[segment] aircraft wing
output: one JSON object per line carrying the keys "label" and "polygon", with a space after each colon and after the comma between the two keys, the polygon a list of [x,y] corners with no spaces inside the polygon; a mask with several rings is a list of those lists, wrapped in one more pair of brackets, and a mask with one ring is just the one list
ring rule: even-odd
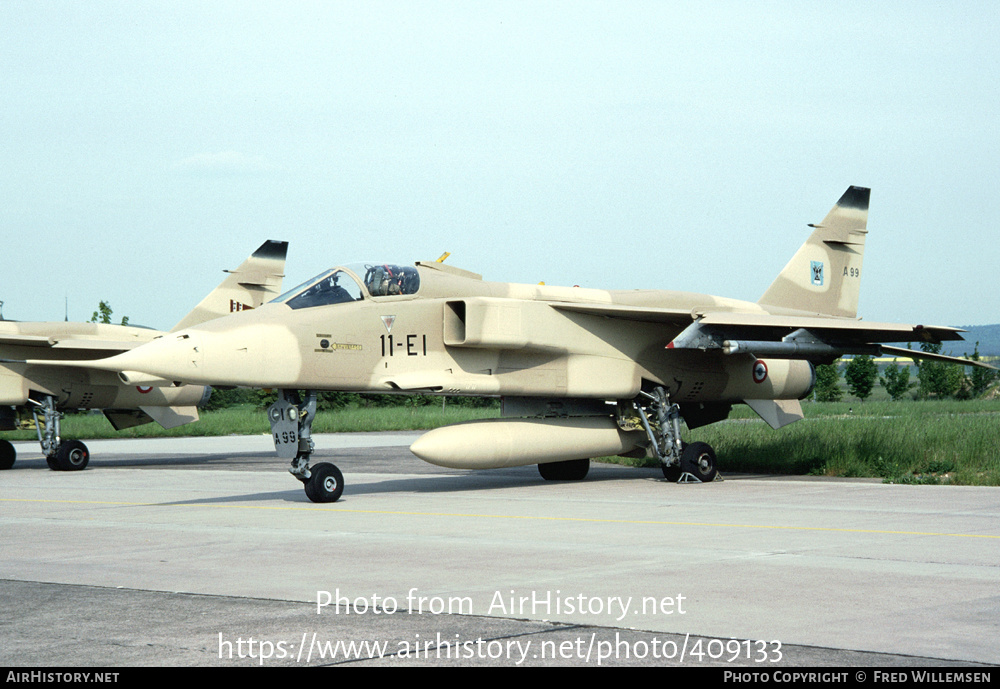
{"label": "aircraft wing", "polygon": [[558,310],[633,321],[676,324],[684,329],[671,344],[676,348],[720,349],[724,340],[749,340],[780,341],[798,331],[804,330],[814,334],[820,341],[849,345],[923,341],[935,343],[946,341],[962,341],[962,329],[952,327],[868,322],[854,319],[816,316],[778,315],[763,312],[755,313],[724,311],[705,312],[701,309],[678,309],[570,302],[548,302],[551,307]]}
{"label": "aircraft wing", "polygon": [[871,322],[851,318],[813,315],[777,314],[760,311],[709,310],[704,307],[685,309],[586,302],[547,301],[547,305],[558,311],[626,321],[660,324],[678,333],[666,347],[673,349],[717,350],[727,354],[750,354],[763,358],[790,359],[806,359],[819,362],[832,361],[844,355],[882,355],[883,351],[916,359],[931,359],[953,363],[995,368],[987,364],[950,356],[888,346],[883,343],[963,341],[961,329],[952,327]]}
{"label": "aircraft wing", "polygon": [[127,351],[145,343],[145,341],[136,340],[132,341],[108,340],[91,340],[76,338],[68,338],[62,339],[51,337],[23,335],[15,336],[5,335],[0,337],[0,345],[9,345],[37,347],[64,352],[68,350],[80,350],[93,353],[106,352],[110,355],[116,353]]}
{"label": "aircraft wing", "polygon": [[28,346],[51,347],[52,343],[49,337],[32,335],[10,334],[0,334],[0,344]]}
{"label": "aircraft wing", "polygon": [[815,333],[830,341],[862,343],[925,341],[936,343],[951,340],[964,340],[960,334],[963,330],[951,327],[868,322],[860,320],[815,316],[793,316],[756,313],[711,312],[697,317],[697,323],[706,328],[769,339],[781,338],[801,329]]}
{"label": "aircraft wing", "polygon": [[964,365],[994,368],[990,365],[961,358],[885,345],[889,342],[925,342],[962,341],[961,329],[952,327],[867,322],[858,320],[827,317],[782,315],[760,313],[711,312],[699,316],[667,345],[670,349],[720,350],[726,354],[750,354],[760,357],[820,360],[838,358],[845,355],[881,355],[883,351],[916,359],[931,359]]}
{"label": "aircraft wing", "polygon": [[691,323],[692,315],[691,309],[677,309],[646,307],[638,307],[621,305],[569,302],[548,302],[550,306],[558,310],[619,319],[644,322],[686,324]]}

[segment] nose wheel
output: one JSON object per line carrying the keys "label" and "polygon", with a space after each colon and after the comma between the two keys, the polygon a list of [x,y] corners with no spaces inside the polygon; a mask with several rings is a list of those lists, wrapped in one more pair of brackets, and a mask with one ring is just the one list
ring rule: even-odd
{"label": "nose wheel", "polygon": [[312,502],[321,503],[336,502],[342,494],[344,485],[342,473],[334,464],[323,462],[312,467],[310,471],[311,476],[305,483],[305,493]]}
{"label": "nose wheel", "polygon": [[322,503],[336,502],[342,495],[344,484],[342,473],[334,464],[325,462],[309,467],[309,461],[315,445],[311,438],[311,426],[315,416],[317,403],[315,391],[307,391],[304,400],[295,390],[282,390],[279,400],[267,409],[276,451],[279,457],[291,459],[290,473],[303,483],[307,497],[313,502]]}

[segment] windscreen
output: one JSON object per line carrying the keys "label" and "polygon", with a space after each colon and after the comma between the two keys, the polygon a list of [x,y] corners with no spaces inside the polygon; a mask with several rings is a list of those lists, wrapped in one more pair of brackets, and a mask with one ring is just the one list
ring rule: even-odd
{"label": "windscreen", "polygon": [[357,301],[363,298],[360,286],[350,274],[342,270],[330,270],[298,286],[274,300],[276,302],[283,302],[293,309],[298,309]]}

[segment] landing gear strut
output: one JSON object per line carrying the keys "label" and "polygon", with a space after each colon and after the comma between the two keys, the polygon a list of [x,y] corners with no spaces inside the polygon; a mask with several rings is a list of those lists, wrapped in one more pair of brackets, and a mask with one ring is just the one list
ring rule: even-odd
{"label": "landing gear strut", "polygon": [[268,415],[275,447],[279,457],[291,459],[290,473],[304,483],[306,494],[311,501],[321,503],[338,501],[343,491],[344,483],[342,474],[336,466],[330,463],[320,463],[310,468],[309,462],[314,446],[311,436],[311,426],[316,413],[317,401],[316,391],[306,391],[304,401],[295,390],[281,390],[279,400],[268,408]]}
{"label": "landing gear strut", "polygon": [[632,406],[637,414],[650,441],[653,454],[659,459],[664,477],[669,481],[684,483],[707,482],[715,480],[718,475],[714,450],[708,444],[701,442],[686,444],[681,441],[680,426],[681,417],[679,405],[670,402],[669,395],[663,387],[656,387],[651,393],[641,392],[640,395],[649,399],[648,407],[656,422],[651,422],[645,408],[633,399]]}
{"label": "landing gear strut", "polygon": [[56,409],[55,397],[47,394],[41,402],[33,399],[28,400],[33,406],[32,411],[41,448],[50,469],[65,471],[76,471],[84,469],[89,464],[89,451],[86,445],[78,440],[71,440],[63,442],[60,437],[60,421],[63,414]]}

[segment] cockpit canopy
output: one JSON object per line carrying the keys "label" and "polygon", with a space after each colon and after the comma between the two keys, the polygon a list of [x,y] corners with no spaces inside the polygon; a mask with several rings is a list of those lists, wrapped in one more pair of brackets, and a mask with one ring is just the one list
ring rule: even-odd
{"label": "cockpit canopy", "polygon": [[411,266],[401,266],[389,264],[378,264],[376,265],[365,265],[364,283],[371,296],[384,296],[407,295],[416,293],[419,289],[420,279],[417,269]]}
{"label": "cockpit canopy", "polygon": [[272,301],[276,303],[285,303],[293,309],[307,308],[363,300],[365,290],[370,297],[409,295],[418,292],[420,282],[419,273],[415,267],[390,264],[353,264],[344,267],[329,270],[297,286]]}

